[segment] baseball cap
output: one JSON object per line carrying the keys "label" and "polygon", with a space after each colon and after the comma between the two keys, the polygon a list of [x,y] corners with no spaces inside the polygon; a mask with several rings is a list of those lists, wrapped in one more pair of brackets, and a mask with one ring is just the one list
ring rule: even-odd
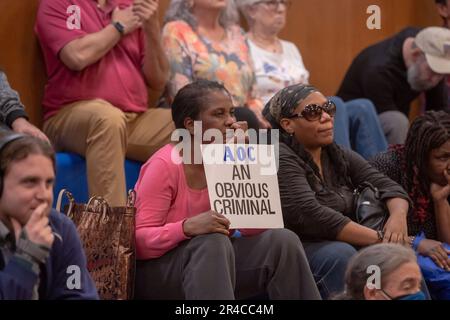
{"label": "baseball cap", "polygon": [[415,38],[415,44],[425,53],[426,59],[431,69],[435,72],[441,74],[450,74],[450,30],[442,27],[428,27],[419,32]]}

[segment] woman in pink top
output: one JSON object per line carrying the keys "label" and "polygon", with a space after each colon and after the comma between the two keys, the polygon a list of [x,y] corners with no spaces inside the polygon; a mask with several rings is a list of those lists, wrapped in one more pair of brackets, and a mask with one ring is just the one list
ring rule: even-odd
{"label": "woman in pink top", "polygon": [[[189,164],[174,145],[170,144],[161,149],[143,166],[136,186],[137,198],[136,234],[137,252],[136,297],[140,299],[224,299],[247,298],[265,293],[272,299],[321,299],[312,275],[300,239],[293,233],[285,229],[263,230],[241,230],[243,237],[230,237],[234,231],[229,229],[230,223],[225,217],[210,209],[205,172],[202,164]],[[246,128],[246,123],[236,122],[231,96],[223,86],[215,82],[200,79],[184,87],[176,94],[172,107],[172,116],[177,129],[188,130],[192,143],[190,155],[201,141],[193,141],[194,121],[202,121],[202,132],[213,128],[221,130],[225,134],[226,129]]]}

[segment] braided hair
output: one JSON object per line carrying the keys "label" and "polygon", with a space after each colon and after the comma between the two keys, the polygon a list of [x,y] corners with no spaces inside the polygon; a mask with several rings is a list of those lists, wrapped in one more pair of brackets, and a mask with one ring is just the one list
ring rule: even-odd
{"label": "braided hair", "polygon": [[429,190],[431,182],[428,176],[429,155],[432,150],[440,147],[450,139],[450,114],[444,111],[427,111],[424,115],[417,118],[412,124],[409,130],[404,149],[403,165],[405,174],[406,186],[407,191],[413,202],[414,206],[414,214],[413,218],[422,224],[430,214],[430,203],[431,195]]}
{"label": "braided hair", "polygon": [[[348,170],[349,164],[347,159],[344,154],[343,150],[334,142],[322,148],[323,152],[327,153],[334,167],[334,171],[339,185],[352,185],[351,181],[348,174]],[[320,177],[320,170],[310,154],[299,141],[293,137],[281,132],[279,141],[284,143],[294,151],[306,165],[305,170],[308,181],[312,181],[318,177]]]}

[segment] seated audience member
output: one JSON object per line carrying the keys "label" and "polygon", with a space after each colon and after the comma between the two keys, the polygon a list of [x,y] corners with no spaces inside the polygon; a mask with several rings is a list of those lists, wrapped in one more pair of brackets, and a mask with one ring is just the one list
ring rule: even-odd
{"label": "seated audience member", "polygon": [[[55,163],[54,152],[48,142],[28,135],[14,133],[12,134],[2,134],[0,138],[0,250],[0,299],[98,299],[96,289],[87,269],[85,255],[75,225],[68,217],[51,209],[53,198],[53,186],[55,171]],[[75,265],[78,269],[73,271]]]}
{"label": "seated audience member", "polygon": [[439,14],[443,20],[443,27],[448,28],[450,27],[450,2],[449,4],[448,0],[435,0],[436,7]]}
{"label": "seated audience member", "polygon": [[[408,196],[400,186],[369,165],[367,161],[353,151],[341,148],[333,142],[333,118],[336,111],[336,106],[311,85],[292,85],[278,92],[266,105],[263,113],[274,129],[280,129],[279,162],[278,177],[281,201],[285,226],[300,235],[313,273],[324,298],[343,290],[345,269],[349,259],[356,251],[355,247],[371,245],[382,241],[403,243],[407,241],[407,231],[406,216],[408,209]],[[353,216],[353,190],[367,181],[379,189],[381,198],[386,204],[390,215],[384,227],[384,232],[378,232],[352,221],[348,216]]]}
{"label": "seated audience member", "polygon": [[345,276],[345,292],[335,298],[345,300],[426,300],[426,294],[421,291],[421,282],[422,276],[414,252],[410,249],[397,244],[383,244],[374,245],[364,249],[357,253],[350,261]]}
{"label": "seated audience member", "polygon": [[450,40],[450,30],[438,27],[430,27],[422,30],[415,28],[407,28],[392,37],[371,46],[362,51],[353,61],[341,85],[337,95],[346,101],[357,98],[369,98],[377,108],[381,124],[389,144],[402,144],[405,140],[409,125],[408,116],[411,102],[424,92],[426,97],[426,109],[447,109],[447,92],[445,84],[444,75],[450,73],[450,48],[447,44]]}
{"label": "seated audience member", "polygon": [[4,72],[0,70],[0,125],[6,129],[12,129],[14,132],[28,134],[39,138],[48,141],[48,139],[42,131],[35,127],[35,126],[28,122],[28,117],[20,100],[18,93],[11,88]]}
{"label": "seated audience member", "polygon": [[[449,0],[435,0],[436,6],[439,14],[442,18],[443,20],[443,27],[444,27],[448,29],[450,28],[450,2],[447,1]],[[448,102],[447,107],[450,107],[450,95],[448,94],[450,86],[450,76],[446,76],[446,84],[447,88]]]}
{"label": "seated audience member", "polygon": [[[290,0],[273,1],[269,0],[238,0],[239,8],[246,19],[249,29],[247,34],[256,80],[256,96],[261,99],[264,104],[268,102],[273,95],[286,86],[297,84],[308,84],[309,74],[304,65],[301,54],[295,44],[278,38],[278,34],[285,27],[287,10],[291,2]],[[387,143],[379,122],[376,111],[371,101],[366,99],[360,99],[349,101],[345,103],[338,97],[329,98],[336,104],[337,110],[334,129],[336,143],[342,146],[353,149],[367,159],[380,152],[387,150]]]}
{"label": "seated audience member", "polygon": [[[412,200],[413,205],[409,212],[407,221],[409,234],[414,238],[411,243],[419,256],[419,262],[432,297],[439,299],[450,299],[450,208],[449,204],[450,190],[450,114],[443,111],[430,111],[415,119],[409,130],[405,145],[401,146],[393,146],[391,150],[378,156],[373,159],[372,165],[398,183],[406,190]],[[441,274],[437,280],[437,274]],[[433,278],[428,278],[428,274]]]}
{"label": "seated audience member", "polygon": [[187,132],[191,141],[186,141],[181,151],[173,144],[169,144],[160,150],[143,166],[136,186],[137,198],[136,235],[137,251],[136,298],[141,299],[220,299],[227,300],[254,297],[266,292],[270,299],[321,299],[310,270],[301,242],[294,233],[286,229],[262,230],[241,230],[242,237],[230,237],[233,232],[229,229],[230,221],[223,216],[211,210],[203,164],[198,164],[182,160],[192,155],[201,141],[194,140],[194,121],[202,121],[202,133],[209,129],[218,129],[225,135],[227,129],[246,129],[246,123],[236,122],[231,94],[219,83],[199,79],[178,91],[172,106],[172,116],[178,130]]}
{"label": "seated audience member", "polygon": [[170,106],[178,90],[187,84],[200,79],[220,82],[225,86],[232,96],[234,105],[241,108],[236,108],[236,118],[247,120],[250,128],[257,129],[261,127],[265,128],[268,124],[261,114],[263,103],[254,96],[255,80],[249,51],[244,34],[238,24],[238,16],[233,0],[172,0],[166,15],[166,23],[163,29],[162,41],[168,57],[171,70],[170,80],[161,101],[163,106]]}
{"label": "seated audience member", "polygon": [[112,206],[125,205],[126,199],[124,164],[125,156],[134,160],[146,161],[152,153],[168,142],[174,129],[169,110],[148,108],[148,88],[162,91],[168,78],[168,63],[161,46],[157,0],[41,0],[39,6],[35,29],[41,45],[46,64],[48,79],[43,100],[44,112],[44,131],[58,150],[74,152],[86,157],[89,195],[102,195]]}

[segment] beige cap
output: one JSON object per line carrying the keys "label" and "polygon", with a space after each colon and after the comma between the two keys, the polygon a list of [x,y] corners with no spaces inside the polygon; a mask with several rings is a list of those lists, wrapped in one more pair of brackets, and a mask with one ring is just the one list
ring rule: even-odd
{"label": "beige cap", "polygon": [[428,63],[431,69],[435,72],[441,74],[450,74],[450,30],[445,28],[439,27],[428,27],[419,32],[416,37],[415,40],[416,45],[424,52]]}

